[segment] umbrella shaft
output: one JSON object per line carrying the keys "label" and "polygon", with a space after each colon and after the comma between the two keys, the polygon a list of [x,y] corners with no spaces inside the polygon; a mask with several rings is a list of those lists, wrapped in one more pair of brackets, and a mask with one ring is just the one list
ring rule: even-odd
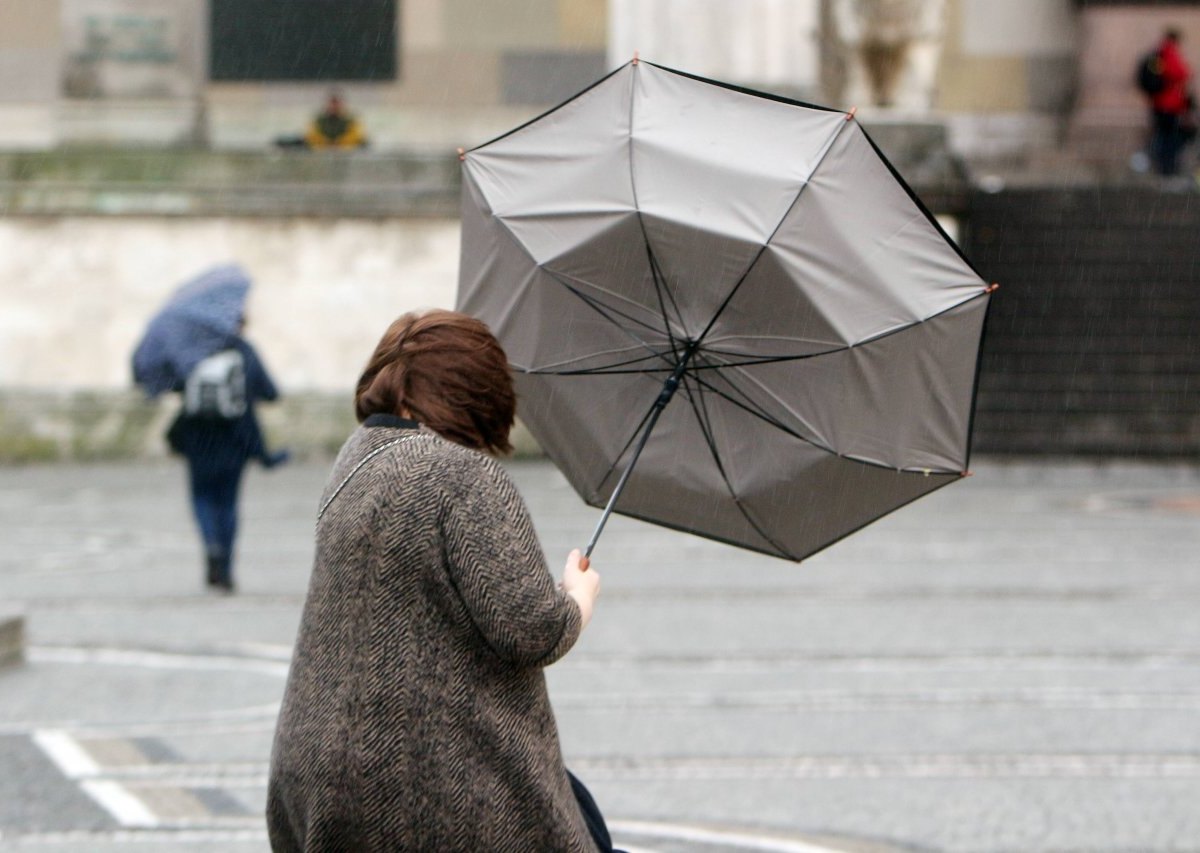
{"label": "umbrella shaft", "polygon": [[609,499],[584,553],[584,557],[590,557],[598,539],[606,524],[659,417],[677,390],[688,363],[698,345],[697,341],[689,343],[671,375],[665,382],[656,400],[630,459]]}
{"label": "umbrella shaft", "polygon": [[[586,548],[584,556],[590,557],[598,539],[626,483],[641,452],[644,447],[655,424],[665,405],[663,398],[661,394],[651,413],[635,448],[631,458],[607,503],[600,519]],[[671,398],[667,394],[666,401]]]}

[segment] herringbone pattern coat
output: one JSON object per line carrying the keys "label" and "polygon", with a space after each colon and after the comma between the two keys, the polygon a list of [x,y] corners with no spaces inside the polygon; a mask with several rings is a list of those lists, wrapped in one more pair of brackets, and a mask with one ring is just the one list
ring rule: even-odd
{"label": "herringbone pattern coat", "polygon": [[572,647],[582,626],[578,606],[558,589],[547,568],[526,509],[504,469],[494,459],[446,441],[427,430],[402,429],[376,416],[355,432],[341,451],[321,505],[329,502],[318,524],[314,568],[273,747],[267,816],[274,851],[431,851],[540,853],[595,850],[568,784],[542,670]]}

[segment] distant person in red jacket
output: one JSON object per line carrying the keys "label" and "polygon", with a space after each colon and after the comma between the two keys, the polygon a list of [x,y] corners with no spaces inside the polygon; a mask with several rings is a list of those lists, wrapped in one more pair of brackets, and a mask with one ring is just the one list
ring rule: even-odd
{"label": "distant person in red jacket", "polygon": [[1173,28],[1166,31],[1156,53],[1157,62],[1154,70],[1160,79],[1157,90],[1149,93],[1152,112],[1152,133],[1150,154],[1157,171],[1164,176],[1175,175],[1178,171],[1180,153],[1189,138],[1184,125],[1193,105],[1188,86],[1192,72],[1180,50],[1181,32]]}

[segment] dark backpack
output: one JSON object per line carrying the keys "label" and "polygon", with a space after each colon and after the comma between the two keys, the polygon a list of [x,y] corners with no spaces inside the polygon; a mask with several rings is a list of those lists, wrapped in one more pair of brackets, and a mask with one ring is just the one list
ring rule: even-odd
{"label": "dark backpack", "polygon": [[196,365],[185,382],[183,408],[185,414],[192,417],[233,420],[244,414],[247,407],[246,395],[245,366],[242,354],[237,349],[226,349],[209,356]]}
{"label": "dark backpack", "polygon": [[1136,75],[1136,84],[1141,91],[1147,95],[1156,95],[1165,88],[1165,81],[1162,71],[1162,62],[1159,52],[1155,50],[1144,55],[1138,63]]}

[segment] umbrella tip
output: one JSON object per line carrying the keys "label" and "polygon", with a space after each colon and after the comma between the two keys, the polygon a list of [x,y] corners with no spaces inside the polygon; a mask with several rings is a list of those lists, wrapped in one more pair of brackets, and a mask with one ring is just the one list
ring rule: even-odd
{"label": "umbrella tip", "polygon": [[456,148],[458,158],[461,162],[465,160],[465,149],[461,147]]}
{"label": "umbrella tip", "polygon": [[966,478],[971,477],[974,475],[972,471],[968,470],[960,472],[962,478]]}
{"label": "umbrella tip", "polygon": [[985,289],[985,293],[989,294],[994,292],[999,289],[1000,285],[997,283],[993,283]]}
{"label": "umbrella tip", "polygon": [[632,61],[632,65],[637,66],[639,63],[639,52],[635,50],[633,56]]}
{"label": "umbrella tip", "polygon": [[853,106],[845,116],[846,121],[850,121],[855,117],[857,110],[857,106]]}

